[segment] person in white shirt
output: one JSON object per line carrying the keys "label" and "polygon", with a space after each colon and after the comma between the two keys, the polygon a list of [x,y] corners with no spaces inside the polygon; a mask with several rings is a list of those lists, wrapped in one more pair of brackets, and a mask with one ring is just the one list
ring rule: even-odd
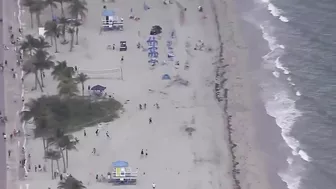
{"label": "person in white shirt", "polygon": [[152,183],[152,188],[155,189],[156,188],[156,184],[154,183]]}

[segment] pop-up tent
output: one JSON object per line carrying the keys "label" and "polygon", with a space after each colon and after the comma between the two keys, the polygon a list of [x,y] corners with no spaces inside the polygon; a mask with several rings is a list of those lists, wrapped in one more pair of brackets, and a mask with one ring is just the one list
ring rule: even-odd
{"label": "pop-up tent", "polygon": [[102,92],[103,91],[107,88],[105,87],[100,85],[96,85],[92,87],[91,90],[98,91]]}
{"label": "pop-up tent", "polygon": [[170,80],[171,78],[168,74],[164,74],[162,77],[162,80]]}

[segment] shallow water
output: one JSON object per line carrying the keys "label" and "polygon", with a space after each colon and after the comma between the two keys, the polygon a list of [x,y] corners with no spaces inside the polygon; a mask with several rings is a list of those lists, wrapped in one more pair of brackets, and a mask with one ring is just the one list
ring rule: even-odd
{"label": "shallow water", "polygon": [[[336,100],[334,96],[336,92],[336,54],[335,50],[336,44],[336,25],[334,21],[336,17],[336,2],[329,0],[318,1],[256,0],[248,5],[238,2],[242,18],[258,32],[260,37],[256,39],[247,36],[249,47],[254,46],[258,48],[253,50],[253,54],[257,54],[263,58],[254,66],[260,71],[253,71],[259,74],[258,84],[261,88],[261,94],[267,114],[274,118],[281,134],[282,138],[277,145],[281,150],[276,150],[285,156],[286,166],[277,170],[279,178],[285,182],[290,189],[312,189],[319,188],[332,189],[336,188],[336,183],[333,179],[336,175],[336,128],[333,123],[336,119]],[[280,166],[284,160],[278,159]],[[274,128],[272,132],[278,132]],[[286,149],[290,149],[288,154]]]}

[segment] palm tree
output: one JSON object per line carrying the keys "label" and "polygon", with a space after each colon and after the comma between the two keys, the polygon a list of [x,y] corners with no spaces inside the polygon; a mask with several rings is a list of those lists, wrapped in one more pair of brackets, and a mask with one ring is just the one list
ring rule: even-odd
{"label": "palm tree", "polygon": [[61,7],[61,16],[64,17],[65,16],[64,13],[64,8],[63,3],[68,2],[70,1],[68,0],[56,0],[56,2],[60,3]]}
{"label": "palm tree", "polygon": [[45,24],[44,29],[45,27],[45,34],[46,36],[51,38],[51,40],[54,39],[55,45],[55,53],[58,53],[57,44],[57,38],[59,35],[59,31],[60,33],[59,29],[60,29],[57,25],[56,21],[47,21]]}
{"label": "palm tree", "polygon": [[89,78],[88,75],[84,74],[85,73],[81,73],[77,75],[79,76],[76,77],[76,81],[80,83],[81,83],[82,87],[82,96],[84,96],[84,86],[85,80],[86,82]]}
{"label": "palm tree", "polygon": [[45,2],[44,4],[42,0],[33,0],[34,3],[30,6],[30,10],[29,11],[34,13],[36,14],[36,18],[38,26],[39,28],[41,25],[41,21],[40,17],[41,13],[44,9],[45,7]]}
{"label": "palm tree", "polygon": [[78,20],[79,18],[84,19],[86,16],[87,11],[88,13],[87,2],[84,0],[71,0],[69,6],[68,5],[68,10],[70,14],[73,19]]}
{"label": "palm tree", "polygon": [[55,4],[56,0],[44,0],[43,4],[44,2],[45,5],[43,6],[50,6],[52,16],[52,20],[54,16],[54,8],[57,8],[57,4],[56,3]]}
{"label": "palm tree", "polygon": [[[25,108],[24,110],[20,112],[20,120],[21,122],[33,120],[34,124],[36,128],[35,132],[37,128],[40,132],[44,132],[41,134],[45,134],[45,132],[47,132],[48,123],[50,119],[50,115],[47,111],[47,106],[48,106],[45,102],[45,100],[46,96],[42,96],[42,97],[37,100],[38,99],[31,99],[26,103],[25,104]],[[43,139],[43,145],[45,153],[46,153],[46,144],[44,136]]]}
{"label": "palm tree", "polygon": [[54,79],[61,80],[65,80],[71,78],[73,78],[73,76],[75,73],[73,67],[68,67],[66,61],[57,61],[57,65],[55,66],[51,74],[52,75]]}
{"label": "palm tree", "polygon": [[58,142],[58,146],[59,146],[63,149],[64,149],[66,153],[65,152],[66,160],[66,168],[68,168],[68,161],[69,163],[68,152],[70,150],[77,150],[76,146],[77,142],[72,139],[75,138],[71,135],[64,135],[63,138],[62,136]]}
{"label": "palm tree", "polygon": [[80,44],[79,43],[78,39],[79,27],[81,24],[80,22],[76,20],[77,21],[74,21],[73,25],[74,25],[76,29],[75,28],[76,38],[76,45]]}
{"label": "palm tree", "polygon": [[25,39],[21,44],[20,50],[21,49],[25,52],[27,52],[28,51],[30,56],[32,56],[33,52],[33,51],[35,48],[37,41],[37,39],[33,37],[33,36],[29,34],[30,35],[26,35],[25,38]]}
{"label": "palm tree", "polygon": [[31,8],[35,2],[33,1],[35,0],[24,0],[22,3],[24,4],[22,5],[28,8],[29,8],[30,17],[31,21],[31,27],[33,30],[34,25],[33,24],[33,9]]}
{"label": "palm tree", "polygon": [[68,29],[68,33],[69,33],[71,37],[70,46],[70,50],[68,51],[72,52],[74,45],[73,46],[74,41],[74,37],[75,29],[73,27],[69,27]]}
{"label": "palm tree", "polygon": [[73,26],[75,27],[76,37],[76,45],[78,45],[78,39],[79,27],[81,24],[79,21],[79,16],[82,20],[83,19],[85,18],[88,11],[87,6],[87,2],[84,0],[72,0],[69,5],[68,8],[68,10],[73,19],[75,19]]}
{"label": "palm tree", "polygon": [[65,79],[60,81],[57,87],[58,89],[59,95],[61,95],[67,97],[75,96],[79,91],[75,81],[73,80],[75,79],[70,78],[69,79]]}
{"label": "palm tree", "polygon": [[64,181],[60,181],[58,184],[58,185],[57,189],[84,189],[86,188],[81,181],[78,180],[71,175],[69,175]]}
{"label": "palm tree", "polygon": [[69,24],[68,18],[67,20],[65,17],[61,17],[59,20],[59,26],[58,26],[60,29],[61,33],[63,37],[63,42],[65,45],[66,41],[66,29]]}
{"label": "palm tree", "polygon": [[39,50],[39,49],[44,50],[45,48],[49,48],[50,46],[50,44],[46,41],[44,37],[41,36],[37,39],[36,40],[34,46],[35,48]]}
{"label": "palm tree", "polygon": [[48,70],[54,66],[53,58],[55,57],[51,56],[50,56],[48,52],[41,49],[38,49],[34,55],[34,60],[33,65],[34,63],[36,67],[40,72],[40,76],[42,87],[44,87],[43,80],[43,72],[44,70]]}
{"label": "palm tree", "polygon": [[39,87],[42,93],[43,91],[43,87],[38,77],[38,73],[39,69],[36,66],[36,64],[34,64],[35,60],[35,57],[31,57],[31,58],[24,62],[22,69],[23,70],[25,75],[27,75],[33,73],[35,76],[35,87],[32,89],[36,90],[37,89],[37,85],[39,85]]}
{"label": "palm tree", "polygon": [[53,161],[56,160],[58,171],[59,169],[59,160],[61,157],[60,152],[55,150],[48,150],[45,155],[45,156],[46,159],[50,159],[51,163],[51,169],[52,179],[56,179],[54,177],[53,165]]}

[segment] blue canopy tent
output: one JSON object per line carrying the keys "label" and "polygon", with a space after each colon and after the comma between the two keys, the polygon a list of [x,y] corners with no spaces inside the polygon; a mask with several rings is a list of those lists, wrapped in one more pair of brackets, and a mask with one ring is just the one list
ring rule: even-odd
{"label": "blue canopy tent", "polygon": [[129,166],[128,162],[124,161],[119,161],[121,160],[114,162],[112,164],[113,167],[117,168],[128,167]]}
{"label": "blue canopy tent", "polygon": [[100,85],[96,85],[92,87],[91,90],[98,91],[102,92],[103,91],[107,88],[105,87]]}
{"label": "blue canopy tent", "polygon": [[171,80],[171,78],[168,74],[164,74],[162,77],[162,80]]}

